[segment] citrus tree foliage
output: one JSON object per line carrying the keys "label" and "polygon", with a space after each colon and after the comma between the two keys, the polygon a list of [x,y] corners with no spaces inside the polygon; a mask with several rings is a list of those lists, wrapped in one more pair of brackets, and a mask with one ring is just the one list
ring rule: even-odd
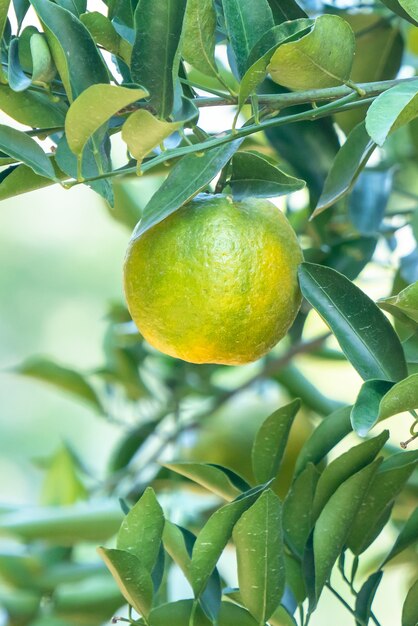
{"label": "citrus tree foliage", "polygon": [[[410,565],[411,581],[402,612],[402,626],[416,626],[418,621],[416,448],[418,395],[418,81],[418,11],[414,0],[386,0],[347,7],[291,0],[109,0],[101,13],[81,0],[13,0],[0,2],[1,55],[0,108],[22,126],[0,126],[0,200],[56,183],[68,188],[85,183],[104,198],[114,219],[135,230],[137,238],[200,193],[212,191],[243,197],[279,197],[304,247],[305,260],[298,269],[304,304],[286,340],[243,377],[224,382],[225,368],[213,365],[195,366],[155,353],[136,332],[124,305],[109,310],[104,362],[88,375],[44,358],[31,358],[15,370],[69,393],[123,429],[103,481],[91,480],[82,461],[66,446],[50,459],[37,509],[1,508],[0,531],[20,541],[0,554],[0,599],[10,625],[57,626],[97,626],[111,619],[124,603],[130,604],[128,622],[150,626],[205,625],[306,626],[326,590],[337,595],[358,625],[379,624],[372,603],[387,569],[400,553]],[[240,447],[241,429],[232,430],[222,445],[239,450],[241,468],[225,466],[213,459],[187,459],[182,450],[182,435],[201,431],[232,400],[262,382],[282,389],[289,399],[253,428],[251,446]],[[293,358],[306,353],[330,363],[347,360],[364,380],[357,399],[351,408],[321,394],[297,367]],[[376,303],[353,282],[375,255],[376,245],[392,271],[393,290]],[[207,132],[199,116],[203,108],[223,105],[235,112],[234,124],[218,133]],[[131,179],[156,174],[166,178],[145,206],[128,192]],[[363,554],[387,525],[397,538],[365,574]],[[228,588],[218,569],[218,560],[229,545],[235,546],[239,588]],[[175,564],[190,585],[189,599],[169,599],[167,576]],[[398,414],[405,436],[396,449],[376,423]],[[289,464],[286,457],[299,418],[313,424]],[[314,309],[329,327],[329,333],[306,338],[305,321]],[[193,484],[203,503],[176,509],[176,499]],[[396,255],[397,231],[409,232],[415,248],[405,257]],[[76,546],[99,545],[100,560],[82,561]],[[337,454],[334,450],[351,433],[352,446]],[[340,348],[328,347],[331,334]],[[136,415],[127,425],[124,414]],[[126,159],[120,164],[120,145]]]}

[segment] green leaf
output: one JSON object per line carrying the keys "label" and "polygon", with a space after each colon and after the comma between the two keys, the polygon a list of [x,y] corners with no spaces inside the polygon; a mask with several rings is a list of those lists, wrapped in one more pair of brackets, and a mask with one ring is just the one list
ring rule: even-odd
{"label": "green leaf", "polygon": [[193,550],[191,568],[190,572],[193,591],[197,597],[201,595],[213,570],[220,556],[232,533],[233,528],[240,517],[257,499],[261,494],[265,487],[258,487],[240,496],[235,500],[217,510],[209,519],[200,532],[195,543]]}
{"label": "green leaf", "polygon": [[0,149],[17,160],[21,161],[28,166],[37,174],[51,179],[56,180],[55,171],[48,157],[34,139],[24,133],[6,125],[0,125]]}
{"label": "green leaf", "polygon": [[287,495],[283,505],[283,528],[287,544],[292,547],[292,552],[294,551],[301,557],[313,525],[312,507],[315,491],[319,476],[319,473],[313,464],[310,462],[294,481]]}
{"label": "green leaf", "polygon": [[311,219],[322,213],[326,209],[333,205],[351,191],[359,175],[366,165],[376,146],[366,131],[365,123],[361,122],[349,134],[346,141],[338,152],[330,171],[326,179],[323,190]]}
{"label": "green leaf", "polygon": [[316,464],[320,462],[336,444],[340,442],[352,429],[350,419],[351,406],[347,406],[336,410],[323,420],[320,423],[309,438],[305,443],[299,453],[296,463],[295,472],[295,476],[298,476],[306,467],[310,462]]}
{"label": "green leaf", "polygon": [[299,277],[302,293],[330,327],[340,344],[341,348],[351,363],[365,380],[373,378],[394,381],[404,378],[407,374],[406,364],[401,344],[395,332],[387,319],[370,298],[344,276],[332,269],[309,263],[302,263],[299,267]]}
{"label": "green leaf", "polygon": [[400,532],[392,548],[388,555],[382,563],[382,567],[408,547],[415,544],[418,540],[418,506],[410,516]]}
{"label": "green leaf", "polygon": [[121,109],[147,96],[147,92],[141,89],[133,89],[107,84],[97,84],[89,87],[78,96],[71,105],[68,111],[65,122],[65,129],[69,148],[77,155],[81,155],[88,140],[96,131]]}
{"label": "green leaf", "polygon": [[405,19],[414,25],[418,25],[418,22],[412,19],[411,15],[409,15],[398,0],[382,0],[383,4],[396,14]]}
{"label": "green leaf", "polygon": [[355,51],[355,38],[352,30],[348,23],[340,17],[335,15],[321,15],[315,21],[312,31],[297,41],[284,44],[277,49],[272,58],[268,70],[275,82],[290,89],[298,90],[333,87],[344,83],[349,79]]}
{"label": "green leaf", "polygon": [[260,625],[270,618],[279,605],[284,590],[285,582],[284,552],[281,525],[282,508],[280,500],[269,488],[258,499],[240,518],[233,531],[233,539],[236,546],[238,565],[238,577],[242,601]]}
{"label": "green leaf", "polygon": [[[10,0],[0,0],[0,42],[3,38],[3,36],[8,17],[7,18],[10,4]],[[0,83],[4,83],[7,82],[6,76],[5,76],[2,65],[0,63]]]}
{"label": "green leaf", "polygon": [[313,515],[314,519],[318,518],[325,505],[339,486],[353,475],[371,463],[387,441],[389,436],[389,431],[383,431],[380,435],[357,445],[351,448],[333,461],[325,468],[319,479],[315,494],[313,509]]}
{"label": "green leaf", "polygon": [[152,0],[139,0],[135,13],[135,27],[136,35],[131,58],[131,69],[132,79],[137,83],[145,86],[150,94],[150,104],[159,118],[167,118],[172,111],[174,102],[174,78],[177,74],[176,61],[177,50],[178,50],[187,0],[159,0],[157,4]]}
{"label": "green leaf", "polygon": [[342,484],[330,498],[322,511],[316,523],[313,535],[313,542],[315,566],[315,592],[317,601],[330,575],[333,567],[346,542],[353,521],[379,465],[381,460],[379,459],[352,476]]}
{"label": "green leaf", "polygon": [[16,37],[10,41],[8,57],[8,81],[11,88],[17,92],[26,90],[30,86],[32,81],[24,72],[20,64],[18,51],[19,49],[19,39]]}
{"label": "green leaf", "polygon": [[274,20],[276,24],[280,24],[283,22],[297,19],[307,17],[307,14],[300,7],[295,0],[268,0],[271,9],[273,14]]}
{"label": "green leaf", "polygon": [[67,107],[63,102],[53,103],[46,94],[32,91],[19,92],[15,92],[5,85],[0,85],[0,107],[2,111],[20,123],[31,127],[38,128],[63,127]]}
{"label": "green leaf", "polygon": [[235,199],[240,200],[247,197],[275,197],[291,193],[301,189],[305,186],[305,182],[287,174],[257,153],[251,152],[239,152],[232,158],[232,173],[230,183],[233,195]]}
{"label": "green leaf", "polygon": [[163,532],[163,543],[166,550],[176,564],[180,567],[186,578],[189,582],[191,579],[191,575],[190,571],[191,565],[191,551],[189,551],[186,543],[186,539],[180,527],[166,519]]}
{"label": "green leaf", "polygon": [[185,60],[191,65],[204,74],[210,76],[218,74],[215,59],[215,53],[216,13],[213,0],[188,0],[186,10],[183,36],[182,53]]}
{"label": "green leaf", "polygon": [[73,455],[66,446],[62,446],[50,461],[47,472],[42,485],[41,496],[41,503],[45,505],[60,506],[71,505],[80,500],[86,499],[88,494],[84,485],[81,481],[78,475],[77,466]]}
{"label": "green leaf", "polygon": [[280,45],[289,41],[297,39],[309,32],[314,22],[309,19],[298,19],[294,21],[284,23],[274,27],[265,33],[252,49],[248,58],[248,67],[241,81],[240,86],[238,102],[238,112],[242,109],[248,97],[255,92],[257,87],[266,78],[268,71],[268,66],[274,53]]}
{"label": "green leaf", "polygon": [[380,403],[378,418],[381,420],[405,411],[409,411],[418,408],[418,374],[414,374],[394,385],[383,397]]}
{"label": "green leaf", "polygon": [[415,626],[418,622],[418,581],[417,579],[408,592],[403,606],[402,615],[402,626]]}
{"label": "green leaf", "polygon": [[396,310],[394,313],[394,309],[398,309],[401,313],[417,323],[418,323],[418,280],[404,289],[397,294],[388,298],[382,299],[377,302],[379,307],[391,313],[396,315]]}
{"label": "green leaf", "polygon": [[185,462],[181,463],[164,463],[163,465],[169,469],[188,478],[196,483],[201,485],[227,501],[232,501],[250,487],[243,478],[232,471],[217,465],[201,463]]}
{"label": "green leaf", "polygon": [[21,194],[39,189],[54,184],[54,181],[51,180],[37,174],[29,167],[25,165],[17,165],[2,171],[0,175],[0,201]]}
{"label": "green leaf", "polygon": [[80,20],[88,29],[96,44],[101,46],[113,54],[119,57],[129,65],[130,63],[132,51],[132,45],[119,35],[111,21],[101,13],[95,11],[80,15]]}
{"label": "green leaf", "polygon": [[251,0],[222,0],[227,31],[235,57],[240,77],[244,76],[247,66],[247,60],[251,50],[264,33],[274,27],[274,22],[272,13],[267,0],[258,0],[256,4]]}
{"label": "green leaf", "polygon": [[356,626],[369,623],[372,605],[375,595],[383,575],[383,571],[382,570],[372,573],[366,581],[365,581],[357,595],[355,606]]}
{"label": "green leaf", "polygon": [[263,483],[276,477],[283,457],[291,427],[294,419],[301,405],[300,399],[297,399],[287,405],[282,407],[276,411],[265,420],[257,432],[252,449],[252,465],[255,478],[257,482]]}
{"label": "green leaf", "polygon": [[101,413],[103,412],[103,408],[99,399],[93,388],[87,383],[85,379],[80,373],[66,367],[64,367],[46,358],[31,358],[24,362],[16,368],[16,372],[22,375],[32,377],[52,385],[60,389],[68,392],[80,399],[87,402],[91,407]]}
{"label": "green leaf", "polygon": [[201,157],[194,154],[183,157],[173,168],[167,178],[145,207],[142,218],[133,234],[133,239],[137,238],[170,215],[194,197],[200,191],[206,187],[233,155],[240,145],[240,139],[219,147],[208,150]]}
{"label": "green leaf", "polygon": [[[190,623],[193,604],[193,600],[179,600],[179,601],[161,605],[151,611],[148,621],[149,626],[167,626],[168,622],[172,626],[185,626]],[[259,626],[250,614],[243,608],[231,602],[222,602],[219,617],[217,621],[217,626],[230,626],[234,624],[241,626]],[[193,618],[193,626],[210,626],[211,622],[198,607]]]}
{"label": "green leaf", "polygon": [[122,138],[126,143],[131,154],[137,160],[139,166],[145,156],[160,144],[181,126],[180,122],[172,123],[157,119],[149,112],[145,110],[138,110],[130,115],[122,127]]}
{"label": "green leaf", "polygon": [[382,399],[385,394],[394,384],[383,380],[370,379],[364,382],[361,388],[351,413],[351,421],[353,428],[360,437],[365,437],[370,430],[378,420],[379,414],[379,406]]}
{"label": "green leaf", "polygon": [[418,116],[418,80],[410,80],[412,81],[397,85],[379,95],[373,102],[368,110],[366,118],[366,129],[370,136],[377,145],[383,145],[388,135]]}
{"label": "green leaf", "polygon": [[152,488],[148,487],[135,505],[126,516],[123,521],[117,536],[117,549],[129,552],[138,558],[148,571],[151,573],[157,559],[160,547],[164,526],[164,515]]}
{"label": "green leaf", "polygon": [[94,542],[105,541],[111,537],[117,532],[123,517],[120,507],[112,503],[103,502],[99,503],[91,502],[87,504],[78,504],[71,506],[29,508],[14,512],[3,514],[0,520],[0,535],[12,535],[25,541],[43,540],[51,544],[64,546],[76,544],[83,541]]}
{"label": "green leaf", "polygon": [[394,499],[400,492],[416,467],[418,462],[418,451],[400,452],[386,459],[370,482],[370,489],[359,510],[353,522],[347,542],[348,546],[353,553],[358,555],[368,548],[380,532],[389,514]]}
{"label": "green leaf", "polygon": [[65,90],[70,101],[74,99],[83,91],[93,84],[98,83],[108,83],[109,79],[106,65],[87,29],[76,16],[49,0],[30,0],[44,27],[50,50],[64,86]]}
{"label": "green leaf", "polygon": [[153,593],[153,585],[151,576],[139,559],[132,554],[123,550],[109,549],[100,546],[97,551],[108,567],[126,601],[141,615],[147,616],[151,609]]}

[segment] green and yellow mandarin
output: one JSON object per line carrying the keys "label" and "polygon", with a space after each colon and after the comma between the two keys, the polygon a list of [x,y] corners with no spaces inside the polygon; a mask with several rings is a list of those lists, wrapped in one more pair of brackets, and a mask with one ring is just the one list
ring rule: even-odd
{"label": "green and yellow mandarin", "polygon": [[297,279],[297,267],[302,260],[302,254],[295,234],[286,218],[275,205],[266,200],[250,199],[236,202],[224,195],[201,195],[149,230],[139,238],[133,238],[128,249],[124,269],[124,279],[126,298],[132,318],[147,341],[162,352],[193,363],[244,364],[255,360],[267,353],[286,333],[297,313],[301,300]]}

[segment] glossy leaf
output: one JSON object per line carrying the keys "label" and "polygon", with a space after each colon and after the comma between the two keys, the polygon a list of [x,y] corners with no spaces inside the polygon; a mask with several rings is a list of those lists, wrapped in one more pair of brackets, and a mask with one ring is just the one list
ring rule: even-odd
{"label": "glossy leaf", "polygon": [[252,449],[252,465],[255,478],[258,483],[263,483],[276,477],[284,454],[290,431],[293,421],[301,405],[300,400],[298,399],[280,408],[267,418],[260,427],[256,435]]}
{"label": "glossy leaf", "polygon": [[186,462],[180,463],[165,463],[164,466],[175,472],[180,474],[201,485],[227,501],[232,501],[244,491],[249,489],[249,486],[243,478],[230,470],[217,465],[211,464]]}
{"label": "glossy leaf", "polygon": [[400,492],[417,465],[418,461],[418,451],[399,453],[385,459],[378,471],[370,482],[370,489],[359,510],[353,522],[347,542],[348,547],[354,554],[359,555],[370,545],[381,531],[394,499]]}
{"label": "glossy leaf", "polygon": [[211,76],[217,73],[217,69],[215,59],[215,53],[216,13],[213,0],[188,0],[186,11],[183,36],[182,53],[185,60],[202,73]]}
{"label": "glossy leaf", "polygon": [[[181,600],[162,605],[152,610],[149,616],[149,626],[166,626],[168,622],[172,626],[184,626],[189,623],[193,605],[193,600]],[[238,624],[241,626],[259,626],[254,619],[245,609],[231,602],[222,602],[218,619],[216,623],[219,626],[231,626],[231,624]],[[210,626],[211,623],[198,607],[193,619],[193,626]]]}
{"label": "glossy leaf", "polygon": [[120,525],[123,516],[119,506],[112,503],[91,503],[87,504],[79,504],[71,506],[29,508],[20,511],[3,514],[0,520],[0,534],[13,536],[27,541],[42,540],[54,545],[70,546],[82,541],[106,541],[116,533]]}
{"label": "glossy leaf", "polygon": [[274,53],[280,45],[289,41],[297,39],[309,32],[314,22],[307,18],[283,23],[266,32],[252,49],[249,55],[247,63],[248,67],[240,83],[239,97],[238,102],[238,110],[241,110],[248,97],[255,92],[257,87],[265,78],[268,72],[267,68]]}
{"label": "glossy leaf", "polygon": [[389,391],[393,384],[383,380],[370,379],[363,383],[351,413],[351,420],[353,428],[360,437],[365,437],[370,430],[378,420],[380,402],[387,391]]}
{"label": "glossy leaf", "polygon": [[122,138],[126,143],[131,154],[137,160],[139,166],[145,156],[164,141],[168,137],[180,127],[180,123],[173,123],[158,119],[149,112],[145,110],[138,110],[130,115],[122,127]]}
{"label": "glossy leaf", "polygon": [[16,372],[22,375],[34,378],[52,385],[73,395],[79,399],[88,403],[90,407],[101,413],[103,410],[101,403],[95,391],[80,373],[49,360],[45,358],[31,358],[16,368]]}
{"label": "glossy leaf", "polygon": [[81,155],[89,138],[118,111],[147,96],[147,92],[141,89],[130,89],[118,86],[105,84],[97,84],[89,87],[78,96],[71,105],[66,116],[65,127],[68,145],[75,154]]}
{"label": "glossy leaf", "polygon": [[19,59],[19,39],[16,37],[11,40],[9,47],[8,60],[8,81],[11,89],[18,92],[23,91],[31,85],[31,79],[26,75],[21,66]]}
{"label": "glossy leaf", "polygon": [[49,0],[30,0],[44,27],[47,39],[53,58],[70,101],[76,98],[83,91],[93,84],[98,83],[109,83],[107,68],[88,31],[76,16]]}
{"label": "glossy leaf", "polygon": [[247,66],[247,60],[252,48],[262,36],[274,26],[273,16],[267,0],[258,0],[256,5],[252,0],[222,0],[223,7],[227,30],[236,61],[239,75],[244,76]]}
{"label": "glossy leaf", "polygon": [[0,177],[0,201],[21,194],[39,189],[54,184],[54,181],[51,180],[37,174],[29,167],[25,165],[17,165],[2,171]]}
{"label": "glossy leaf", "polygon": [[126,600],[139,614],[147,616],[151,609],[153,593],[153,585],[151,576],[139,559],[129,552],[101,547],[97,551],[106,564],[117,584],[122,594]]}
{"label": "glossy leaf", "polygon": [[392,548],[382,565],[383,566],[399,554],[410,546],[413,546],[418,540],[418,506],[410,516],[401,530]]}
{"label": "glossy leaf", "polygon": [[332,569],[347,540],[353,521],[368,490],[371,481],[381,461],[379,459],[352,476],[342,484],[330,498],[321,513],[316,523],[313,535],[313,542],[315,565],[315,592],[317,601],[324,586],[331,574]]}
{"label": "glossy leaf", "polygon": [[379,412],[379,419],[385,419],[391,416],[405,411],[409,411],[418,408],[418,374],[412,374],[412,375],[394,385],[383,397],[380,403]]}
{"label": "glossy leaf", "polygon": [[2,111],[20,123],[33,127],[40,128],[60,127],[63,126],[67,107],[63,102],[57,103],[53,103],[46,94],[38,92],[27,91],[23,92],[15,92],[5,85],[0,85],[0,107]]}
{"label": "glossy leaf", "polygon": [[366,131],[364,122],[362,122],[352,130],[347,139],[339,151],[325,182],[324,187],[315,210],[311,217],[314,218],[339,200],[351,191],[357,178],[367,163],[376,146]]}
{"label": "glossy leaf", "polygon": [[335,15],[321,15],[315,21],[312,31],[297,41],[283,44],[277,49],[272,58],[268,68],[269,73],[274,81],[290,89],[297,90],[332,87],[342,84],[349,79],[355,51],[355,39],[352,29],[345,20]]}
{"label": "glossy leaf", "polygon": [[212,572],[220,556],[232,533],[233,528],[240,517],[257,499],[261,494],[264,488],[258,487],[240,496],[235,500],[217,510],[209,519],[198,535],[196,542],[193,549],[191,568],[191,580],[193,589],[196,596],[200,596],[203,591]]}
{"label": "glossy leaf", "polygon": [[391,313],[396,315],[396,310],[394,313],[393,309],[398,309],[403,314],[418,324],[418,282],[415,282],[404,289],[394,296],[379,300],[377,303],[381,308]]}
{"label": "glossy leaf", "polygon": [[193,154],[183,157],[173,168],[168,177],[153,196],[143,211],[143,217],[134,232],[133,238],[139,237],[152,227],[166,218],[194,197],[200,191],[206,187],[233,155],[240,145],[241,140],[237,140],[226,145],[206,151],[203,156],[197,156]]}
{"label": "glossy leaf", "polygon": [[336,444],[344,438],[352,429],[350,419],[351,406],[339,408],[323,420],[320,423],[309,438],[304,444],[300,451],[296,462],[295,471],[297,477],[306,467],[310,463],[316,464],[320,462]]}
{"label": "glossy leaf", "polygon": [[415,626],[418,622],[418,579],[412,586],[408,592],[403,606],[402,615],[402,626]]}
{"label": "glossy leaf", "polygon": [[0,149],[17,160],[21,161],[28,166],[37,174],[51,179],[56,180],[55,171],[48,157],[34,139],[24,133],[13,128],[4,125],[0,125]]}
{"label": "glossy leaf", "polygon": [[341,348],[351,363],[365,380],[373,378],[394,381],[404,378],[407,374],[405,360],[401,344],[395,332],[387,319],[370,298],[346,278],[334,270],[313,264],[303,263],[299,266],[299,277],[302,293],[330,327],[340,344]]}
{"label": "glossy leaf", "polygon": [[121,58],[128,64],[130,64],[132,49],[132,45],[120,36],[112,22],[103,14],[96,11],[80,14],[80,19],[89,31],[96,44],[100,45],[113,54]]}
{"label": "glossy leaf", "polygon": [[367,113],[366,120],[366,129],[370,136],[377,145],[383,145],[389,134],[418,116],[418,80],[411,81],[397,85],[379,95],[371,105]]}
{"label": "glossy leaf", "polygon": [[117,549],[129,552],[138,558],[148,571],[151,572],[156,562],[160,547],[164,524],[164,515],[152,488],[148,487],[135,505],[126,516],[121,525],[117,538]]}
{"label": "glossy leaf", "polygon": [[268,0],[271,9],[273,14],[274,20],[276,24],[280,24],[283,22],[297,19],[307,17],[306,13],[299,5],[295,0]]}
{"label": "glossy leaf", "polygon": [[358,472],[371,463],[387,441],[389,436],[389,431],[383,431],[380,435],[353,447],[331,462],[324,470],[319,479],[316,489],[313,507],[313,517],[317,519],[327,503],[339,486],[353,475]]}
{"label": "glossy leaf", "polygon": [[368,579],[363,584],[357,596],[355,607],[356,626],[360,626],[368,623],[371,615],[371,608],[377,590],[383,575],[383,571],[380,570],[370,575]]}
{"label": "glossy leaf", "polygon": [[259,623],[264,623],[277,609],[284,591],[285,581],[284,553],[281,526],[281,519],[282,509],[280,499],[268,488],[258,499],[241,517],[235,526],[233,533],[233,539],[237,550],[238,570],[238,577],[241,596],[245,606]]}
{"label": "glossy leaf", "polygon": [[230,185],[232,189],[233,197],[238,200],[248,197],[275,197],[291,193],[301,189],[305,186],[305,182],[287,174],[257,153],[249,152],[239,152],[232,158],[232,173],[230,181]]}
{"label": "glossy leaf", "polygon": [[174,75],[177,49],[178,50],[187,0],[159,0],[157,4],[152,0],[139,0],[135,13],[135,40],[132,52],[131,63],[131,69],[132,79],[137,83],[144,86],[150,92],[150,104],[159,118],[167,118],[172,111],[174,102]]}
{"label": "glossy leaf", "polygon": [[301,557],[313,525],[312,508],[316,486],[319,478],[319,473],[313,464],[309,463],[306,467],[297,477],[294,481],[287,495],[283,505],[283,528],[287,544],[291,545],[293,551]]}

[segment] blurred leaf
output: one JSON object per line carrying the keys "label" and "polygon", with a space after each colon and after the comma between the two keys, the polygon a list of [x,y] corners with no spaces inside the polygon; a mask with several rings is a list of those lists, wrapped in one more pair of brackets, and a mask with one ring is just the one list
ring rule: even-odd
{"label": "blurred leaf", "polygon": [[[69,621],[69,624],[77,624],[77,626],[91,626],[94,620],[107,622],[125,602],[116,584],[106,569],[101,574],[92,576],[82,581],[61,584],[54,589],[53,610],[55,616]],[[53,622],[50,626],[59,626]]]}
{"label": "blurred leaf", "polygon": [[263,422],[256,435],[252,449],[252,465],[255,478],[258,483],[263,483],[276,477],[284,454],[290,431],[293,421],[301,405],[300,400],[298,399],[280,408],[271,415]]}
{"label": "blurred leaf", "polygon": [[294,550],[299,556],[303,555],[304,549],[313,525],[312,508],[316,486],[319,478],[319,473],[312,463],[308,463],[304,470],[300,473],[294,481],[287,495],[283,505],[283,528],[287,544],[291,545],[293,553]]}
{"label": "blurred leaf", "polygon": [[382,567],[411,545],[414,545],[418,540],[418,506],[410,516],[399,533],[399,534],[393,546],[388,555],[382,563]]}
{"label": "blurred leaf", "polygon": [[[10,4],[10,0],[1,0],[0,3],[0,42],[3,38],[3,36],[7,22],[8,18],[8,13]],[[0,66],[0,83],[6,83],[7,79],[4,73],[3,68],[1,63]]]}
{"label": "blurred leaf", "polygon": [[324,260],[324,265],[336,270],[351,280],[355,279],[372,259],[378,240],[376,236],[370,236],[366,237],[361,237],[350,239],[343,239],[331,247],[330,252]]}
{"label": "blurred leaf", "polygon": [[131,63],[131,72],[133,80],[137,83],[145,86],[150,94],[150,104],[159,118],[167,118],[172,111],[174,100],[174,88],[173,77],[178,73],[175,65],[187,0],[159,0],[157,4],[152,0],[139,0],[135,12],[135,41],[132,52]]}
{"label": "blurred leaf", "polygon": [[319,479],[316,489],[313,507],[313,518],[317,519],[327,503],[340,485],[365,467],[370,465],[387,441],[389,436],[389,431],[383,431],[379,436],[354,446],[331,462],[324,470]]}
{"label": "blurred leaf", "polygon": [[41,503],[47,506],[62,506],[74,504],[76,501],[87,499],[87,491],[84,485],[78,476],[77,465],[73,456],[67,447],[63,446],[53,457],[50,463],[42,485],[41,496]]}
{"label": "blurred leaf", "polygon": [[275,23],[279,24],[286,21],[297,20],[295,19],[307,17],[307,15],[303,9],[297,4],[296,0],[268,0],[270,7],[272,11]]}
{"label": "blurred leaf", "polygon": [[160,546],[164,525],[164,515],[152,488],[148,487],[135,505],[126,516],[121,525],[117,538],[117,549],[129,552],[138,558],[148,571],[151,572],[156,562]]}
{"label": "blurred leaf", "polygon": [[185,462],[180,463],[164,463],[163,465],[169,469],[180,474],[201,485],[227,501],[232,501],[242,493],[250,488],[244,479],[231,470],[218,465],[201,463]]}
{"label": "blurred leaf", "polygon": [[[10,626],[30,623],[33,624],[39,609],[42,596],[38,593],[30,590],[17,589],[11,588],[2,584],[0,587],[0,604],[2,608],[6,613]],[[50,626],[61,626],[59,623]]]}
{"label": "blurred leaf", "polygon": [[262,36],[274,26],[273,16],[267,0],[259,0],[256,4],[251,0],[222,0],[223,7],[227,31],[236,61],[239,75],[244,76],[247,66],[247,60],[252,48]]}
{"label": "blurred leaf", "polygon": [[97,551],[106,564],[115,580],[122,594],[126,600],[139,614],[147,616],[151,609],[153,593],[153,585],[151,576],[145,567],[137,557],[130,553],[122,550],[108,549],[101,546]]}
{"label": "blurred leaf", "polygon": [[81,155],[88,140],[98,129],[120,110],[137,101],[147,96],[147,91],[140,89],[133,89],[107,84],[96,84],[90,86],[77,97],[71,105],[68,111],[65,122],[65,129],[69,148],[77,155]]}
{"label": "blurred leaf", "polygon": [[108,83],[109,79],[106,65],[87,29],[76,16],[49,0],[30,0],[43,25],[51,53],[70,101],[76,98],[83,91],[93,84],[98,83]]}
{"label": "blurred leaf", "polygon": [[368,490],[372,479],[380,463],[379,459],[352,476],[343,483],[330,498],[321,513],[316,523],[313,535],[314,546],[315,570],[316,577],[315,588],[316,599],[318,600],[324,586],[330,576],[333,567],[347,540],[353,521]]}
{"label": "blurred leaf", "polygon": [[380,403],[385,393],[391,389],[394,384],[384,380],[371,379],[364,382],[361,388],[351,413],[351,420],[353,428],[360,437],[365,437],[370,430],[378,420]]}
{"label": "blurred leaf", "polygon": [[412,586],[408,592],[403,606],[402,615],[402,626],[416,626],[418,619],[418,579]]}
{"label": "blurred leaf", "polygon": [[[29,167],[25,165],[17,165],[4,170],[0,174],[0,201],[18,195],[45,187],[55,183],[51,180],[37,174]],[[59,175],[58,171],[55,172]]]}
{"label": "blurred leaf", "polygon": [[394,385],[383,397],[380,404],[378,417],[381,419],[385,419],[391,416],[405,411],[409,411],[418,408],[418,374],[414,374]]}
{"label": "blurred leaf", "polygon": [[320,423],[309,438],[305,443],[299,453],[296,464],[295,471],[295,476],[298,476],[306,467],[310,463],[318,464],[328,453],[339,442],[352,430],[350,419],[351,406],[348,406],[338,409],[323,420]]}
{"label": "blurred leaf", "polygon": [[248,68],[245,73],[241,81],[240,86],[238,104],[238,110],[241,110],[249,96],[255,92],[257,87],[265,78],[268,72],[267,68],[274,53],[278,47],[283,43],[297,39],[308,32],[313,24],[313,20],[307,19],[297,19],[297,20],[283,23],[266,32],[254,46],[249,55],[247,64]]}
{"label": "blurred leaf", "polygon": [[53,507],[31,508],[5,514],[0,518],[0,534],[5,534],[20,538],[26,541],[43,540],[53,544],[64,545],[73,545],[82,541],[91,541],[95,542],[107,540],[117,532],[123,517],[120,507],[106,502],[81,504],[64,507]]}
{"label": "blurred leaf", "polygon": [[256,488],[241,495],[237,499],[214,512],[199,533],[193,549],[191,568],[190,572],[192,585],[194,592],[197,597],[201,595],[213,570],[220,556],[232,533],[233,528],[238,520],[245,511],[254,503],[264,490],[264,486]]}
{"label": "blurred leaf", "polygon": [[113,449],[110,459],[108,468],[111,473],[117,472],[125,468],[131,461],[135,454],[146,440],[155,430],[157,422],[153,421],[149,421],[140,425],[135,429],[127,433]]}
{"label": "blurred leaf", "polygon": [[0,149],[17,160],[21,161],[28,166],[37,174],[51,179],[56,180],[55,171],[48,157],[34,139],[24,133],[6,125],[0,125]]}
{"label": "blurred leaf", "polygon": [[383,4],[387,6],[391,11],[415,25],[418,25],[418,22],[412,19],[408,12],[403,8],[403,2],[396,0],[382,0]]}
{"label": "blurred leaf", "polygon": [[138,110],[130,115],[122,127],[122,138],[126,143],[131,154],[138,161],[138,165],[140,165],[144,157],[161,143],[181,126],[180,122],[173,123],[158,119],[149,112],[145,110]]}
{"label": "blurred leaf", "polygon": [[213,0],[188,0],[185,17],[183,36],[182,55],[187,62],[204,74],[211,76],[217,74],[217,69],[215,59],[215,53],[216,13]]}
{"label": "blurred leaf", "polygon": [[326,210],[351,191],[358,176],[367,163],[376,146],[366,131],[364,122],[362,122],[352,130],[346,141],[340,149],[329,172],[316,208],[312,215],[312,219]]}
{"label": "blurred leaf", "polygon": [[384,460],[378,471],[370,481],[369,490],[351,526],[347,544],[351,551],[356,555],[362,554],[374,540],[381,531],[394,499],[400,492],[416,467],[418,462],[418,451],[398,453]]}
{"label": "blurred leaf", "polygon": [[379,300],[377,303],[381,308],[388,311],[396,316],[396,309],[399,309],[400,312],[405,315],[418,324],[418,281],[410,285],[401,291],[397,295]]}
{"label": "blurred leaf", "polygon": [[361,625],[369,622],[371,614],[371,608],[377,590],[383,575],[383,571],[380,570],[371,574],[367,580],[363,584],[356,598],[355,610],[356,622],[356,626],[361,626]]}
{"label": "blurred leaf", "polygon": [[94,389],[90,386],[82,375],[74,370],[62,366],[46,358],[31,358],[21,364],[15,371],[22,375],[32,377],[52,385],[62,390],[64,390],[87,402],[92,408],[101,413],[103,412],[103,408],[99,399]]}
{"label": "blurred leaf", "polygon": [[233,155],[240,145],[241,140],[237,140],[225,145],[205,151],[202,157],[191,154],[184,157],[174,166],[167,178],[145,207],[142,218],[133,234],[133,239],[138,238],[153,226],[162,221],[194,197],[200,191],[206,187]]}
{"label": "blurred leaf", "polygon": [[236,546],[238,565],[238,577],[241,596],[246,607],[260,624],[268,620],[277,608],[284,591],[285,581],[284,555],[281,522],[282,509],[280,499],[268,488],[258,499],[240,518],[233,531],[233,539]]}
{"label": "blurred leaf", "polygon": [[5,85],[0,85],[0,107],[2,111],[20,123],[36,128],[40,128],[59,127],[63,126],[67,107],[63,102],[56,103],[51,101],[47,95],[43,93],[30,91],[20,92],[15,92]]}
{"label": "blurred leaf", "polygon": [[364,379],[376,378],[393,381],[404,378],[407,374],[405,360],[401,344],[395,332],[387,319],[370,298],[346,278],[334,270],[313,264],[303,263],[299,267],[299,277],[302,293],[317,310],[332,330],[346,356]]}
{"label": "blurred leaf", "polygon": [[355,39],[352,29],[346,21],[335,15],[320,15],[315,21],[312,31],[297,41],[284,44],[277,49],[272,58],[268,69],[274,81],[290,89],[297,90],[332,87],[344,83],[349,79],[355,51]]}
{"label": "blurred leaf", "polygon": [[358,232],[364,235],[370,235],[378,232],[381,225],[392,189],[393,170],[377,170],[367,169],[362,172],[355,185],[349,199],[349,214],[351,221]]}
{"label": "blurred leaf", "polygon": [[397,85],[379,95],[373,102],[368,110],[366,118],[366,129],[372,139],[379,145],[383,145],[388,135],[413,119],[418,116],[418,80],[413,80]]}
{"label": "blurred leaf", "polygon": [[238,200],[248,197],[276,197],[294,192],[305,187],[305,182],[287,174],[274,165],[257,153],[251,152],[239,152],[232,158],[232,175],[230,181],[233,197]]}

